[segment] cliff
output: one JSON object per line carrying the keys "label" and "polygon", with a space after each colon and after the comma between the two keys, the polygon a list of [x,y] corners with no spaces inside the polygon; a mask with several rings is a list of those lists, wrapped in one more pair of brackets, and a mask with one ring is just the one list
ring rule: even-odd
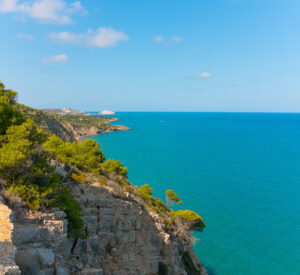
{"label": "cliff", "polygon": [[[0,224],[0,231],[4,232],[7,223],[10,224],[12,238],[6,238],[8,245],[15,248],[10,250],[10,255],[15,254],[15,263],[11,260],[6,264],[12,271],[5,274],[17,274],[16,267],[17,265],[23,274],[80,274],[85,275],[116,274],[120,275],[137,274],[205,274],[205,270],[201,266],[191,247],[190,243],[171,233],[167,233],[158,215],[143,205],[133,196],[118,187],[118,183],[110,179],[106,187],[99,187],[99,182],[92,182],[82,185],[67,180],[67,172],[60,168],[59,173],[65,178],[64,184],[70,188],[83,208],[83,218],[88,235],[86,239],[76,239],[68,238],[66,216],[64,212],[54,208],[50,211],[31,211],[18,204],[13,206],[12,214],[2,202],[2,207],[6,208],[9,215],[3,216],[5,223]],[[188,263],[183,260],[184,252],[192,263]],[[6,250],[1,256],[1,263],[4,267],[2,257],[8,255]]]}
{"label": "cliff", "polygon": [[[24,114],[28,117],[32,118],[36,124],[49,134],[54,134],[61,138],[62,140],[67,141],[79,141],[83,138],[90,136],[116,131],[122,131],[130,129],[126,126],[120,125],[113,125],[109,123],[115,121],[118,119],[109,117],[89,116],[85,114],[77,113],[71,113],[61,114],[61,112],[47,111],[37,110],[24,105],[18,104],[18,109]],[[61,110],[59,109],[48,109],[50,110]]]}
{"label": "cliff", "polygon": [[[106,131],[117,129],[106,120],[97,117],[76,115],[57,117],[16,103],[16,92],[9,90],[0,82],[0,274],[58,275],[79,274],[85,275],[118,274],[153,274],[166,275],[207,274],[193,251],[191,244],[190,229],[196,228],[201,230],[205,225],[201,217],[191,210],[174,211],[158,198],[152,197],[152,189],[148,184],[139,188],[130,184],[127,178],[127,169],[119,161],[107,160],[95,141],[88,139],[79,142],[73,141],[89,133],[81,131],[90,127],[100,128]],[[170,199],[176,200],[176,195],[172,190]]]}

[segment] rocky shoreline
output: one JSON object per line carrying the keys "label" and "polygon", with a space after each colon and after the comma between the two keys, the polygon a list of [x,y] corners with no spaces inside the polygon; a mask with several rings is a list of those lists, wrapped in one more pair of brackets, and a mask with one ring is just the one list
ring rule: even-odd
{"label": "rocky shoreline", "polygon": [[113,125],[109,123],[111,122],[119,120],[116,118],[105,122],[106,126],[107,127],[98,127],[94,126],[88,127],[84,127],[75,125],[69,122],[61,122],[61,123],[65,129],[71,132],[76,140],[79,141],[83,139],[84,138],[97,135],[108,133],[116,131],[125,131],[130,129],[129,127],[122,125]]}

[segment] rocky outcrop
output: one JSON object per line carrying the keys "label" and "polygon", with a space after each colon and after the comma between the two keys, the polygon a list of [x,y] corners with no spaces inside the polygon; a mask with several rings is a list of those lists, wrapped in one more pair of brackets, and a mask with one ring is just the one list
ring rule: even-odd
{"label": "rocky outcrop", "polygon": [[97,135],[111,132],[116,131],[124,131],[129,129],[128,127],[120,125],[112,125],[108,123],[109,122],[105,123],[105,127],[87,126],[89,125],[83,126],[85,125],[76,125],[69,122],[61,122],[61,124],[68,132],[72,133],[75,140],[80,141],[82,138]]}
{"label": "rocky outcrop", "polygon": [[12,218],[11,211],[4,203],[3,199],[0,196],[0,274],[16,275],[21,273],[14,260],[16,248],[12,241],[12,233],[14,229],[14,226],[11,219]]}
{"label": "rocky outcrop", "polygon": [[44,125],[40,125],[42,128],[47,130],[61,138],[62,140],[67,141],[71,141],[71,142],[76,140],[74,133],[65,127],[59,122],[54,118],[51,117],[51,116],[44,114],[42,114],[42,116],[44,120]]}
{"label": "rocky outcrop", "polygon": [[[64,115],[56,116],[52,114],[56,113],[55,110],[60,110],[60,109],[50,109],[50,112],[45,112],[24,106],[25,105],[18,105],[18,109],[26,116],[34,120],[35,123],[44,130],[47,134],[54,134],[60,138],[64,141],[70,141],[68,142],[79,141],[85,137],[116,131],[122,131],[130,129],[126,126],[118,125],[113,125],[109,123],[118,119],[116,118],[108,118],[104,120],[100,119],[95,123],[95,121],[86,119],[87,118],[92,117],[85,114],[81,114],[80,111],[72,110],[68,113],[68,109],[64,110],[67,111]],[[69,114],[73,114],[73,121],[67,118]],[[85,123],[82,123],[82,120],[85,120]],[[51,110],[53,111],[51,114]]]}
{"label": "rocky outcrop", "polygon": [[[13,221],[9,228],[13,238],[7,237],[9,261],[7,266],[14,269],[13,255],[15,254],[15,262],[23,274],[37,275],[42,274],[46,275],[55,274],[61,275],[74,274],[91,274],[95,275],[110,274],[123,275],[132,274],[181,274],[200,274],[201,266],[190,245],[179,238],[165,231],[158,215],[150,212],[141,204],[129,196],[116,197],[115,193],[110,192],[109,187],[100,187],[89,184],[80,185],[70,182],[66,183],[83,207],[83,217],[87,234],[87,239],[69,239],[67,235],[67,220],[64,212],[54,209],[50,212],[29,211],[22,208],[14,210],[12,214],[7,207],[2,205],[8,211],[6,215],[2,215],[5,222]],[[189,259],[196,268],[196,273],[187,272],[187,266],[182,256],[187,254]],[[1,230],[3,236],[6,231]],[[17,247],[16,253],[13,246]],[[10,220],[7,215],[11,216]]]}

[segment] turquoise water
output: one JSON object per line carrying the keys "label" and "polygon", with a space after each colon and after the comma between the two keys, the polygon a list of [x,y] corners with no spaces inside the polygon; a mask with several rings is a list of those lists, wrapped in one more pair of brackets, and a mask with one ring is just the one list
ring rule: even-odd
{"label": "turquoise water", "polygon": [[183,201],[181,208],[187,208],[197,211],[203,218],[207,226],[203,232],[194,234],[199,240],[195,245],[195,250],[201,261],[211,274],[300,274],[300,114],[294,114],[185,113],[117,113],[120,120],[115,123],[130,126],[131,130],[123,132],[116,132],[94,137],[100,144],[107,158],[120,159],[129,169],[129,180],[137,186],[148,182],[154,189],[154,195],[164,198],[165,189],[172,189],[178,193]]}

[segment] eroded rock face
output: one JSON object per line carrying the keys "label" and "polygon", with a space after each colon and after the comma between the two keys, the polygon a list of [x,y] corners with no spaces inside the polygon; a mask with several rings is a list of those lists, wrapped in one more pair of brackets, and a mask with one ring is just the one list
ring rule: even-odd
{"label": "eroded rock face", "polygon": [[[183,244],[180,240],[168,234],[162,229],[162,225],[156,217],[148,213],[144,206],[135,201],[131,198],[127,199],[120,199],[113,196],[107,189],[86,184],[82,185],[69,183],[69,187],[82,205],[84,214],[83,219],[88,231],[88,238],[75,240],[67,238],[67,222],[64,212],[55,209],[50,213],[44,213],[35,211],[19,212],[14,213],[14,225],[11,229],[13,245],[10,240],[11,250],[11,260],[14,254],[13,243],[17,248],[15,255],[15,261],[23,274],[62,275],[75,274],[94,275],[111,274],[116,275],[139,274],[158,274],[159,268],[167,269],[169,274],[183,275],[187,273],[181,257],[181,251],[191,250],[192,260],[200,271],[201,267],[196,256],[192,253],[192,248]],[[10,262],[13,267],[14,262]]]}
{"label": "eroded rock face", "polygon": [[134,201],[118,199],[113,197],[107,190],[89,185],[83,186],[78,185],[76,186],[71,186],[73,193],[78,195],[80,201],[84,208],[84,221],[88,229],[89,237],[87,241],[77,243],[73,252],[79,256],[84,254],[84,249],[88,256],[87,262],[93,262],[94,266],[102,268],[105,274],[158,274],[159,262],[163,262],[168,266],[169,274],[186,274],[178,253],[178,244],[169,240],[165,243],[166,234],[158,228],[153,219],[145,209],[141,205]]}
{"label": "eroded rock face", "polygon": [[0,196],[0,274],[4,274],[15,275],[20,274],[20,271],[18,267],[15,263],[14,259],[16,248],[14,244],[13,246],[12,239],[12,234],[14,226],[11,220],[12,216],[11,210],[4,204],[4,202]]}

